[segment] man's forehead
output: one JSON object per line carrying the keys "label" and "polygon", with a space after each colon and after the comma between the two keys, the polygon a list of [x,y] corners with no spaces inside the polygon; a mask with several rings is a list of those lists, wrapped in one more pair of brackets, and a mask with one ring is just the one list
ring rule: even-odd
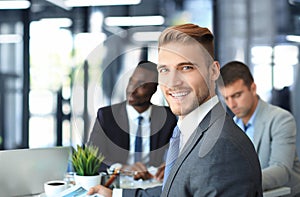
{"label": "man's forehead", "polygon": [[246,86],[242,85],[242,86],[235,83],[230,83],[232,84],[229,84],[225,86],[220,88],[220,90],[221,94],[225,97],[230,97],[240,93],[244,92]]}
{"label": "man's forehead", "polygon": [[143,82],[151,82],[155,81],[156,76],[155,71],[151,71],[147,69],[142,68],[138,68],[141,70],[139,72],[137,68],[133,74],[132,73],[131,80]]}
{"label": "man's forehead", "polygon": [[[206,59],[207,60],[213,60],[213,59],[207,50],[203,45],[198,42],[183,43],[179,42],[171,42],[160,46],[158,53],[164,52],[175,53],[173,54],[189,57],[188,55],[192,55],[201,56],[201,57]],[[186,53],[187,55],[185,55]]]}

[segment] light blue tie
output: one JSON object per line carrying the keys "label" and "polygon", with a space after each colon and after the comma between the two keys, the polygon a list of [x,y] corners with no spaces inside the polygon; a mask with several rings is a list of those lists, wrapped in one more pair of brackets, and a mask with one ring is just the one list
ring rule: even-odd
{"label": "light blue tie", "polygon": [[179,126],[176,126],[173,131],[173,134],[170,140],[169,150],[168,151],[166,161],[166,165],[164,175],[163,186],[164,188],[164,186],[172,168],[179,154],[180,135],[180,131],[178,127]]}
{"label": "light blue tie", "polygon": [[135,140],[135,150],[134,161],[136,162],[140,162],[142,159],[142,130],[141,125],[143,118],[144,117],[140,116],[138,118],[138,127]]}

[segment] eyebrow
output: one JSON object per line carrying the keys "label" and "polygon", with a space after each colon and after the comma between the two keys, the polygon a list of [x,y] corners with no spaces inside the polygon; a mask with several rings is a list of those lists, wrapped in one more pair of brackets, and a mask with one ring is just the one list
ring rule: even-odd
{"label": "eyebrow", "polygon": [[165,65],[162,65],[158,64],[157,67],[157,69],[159,69],[163,67],[165,67]]}
{"label": "eyebrow", "polygon": [[141,79],[137,77],[131,77],[130,76],[129,81],[137,82],[138,83],[142,83],[146,81],[143,79]]}
{"label": "eyebrow", "polygon": [[[181,62],[177,64],[176,67],[182,66],[185,65],[196,65],[197,67],[197,64],[190,62]],[[163,65],[158,64],[157,69],[161,68],[167,66],[163,64],[161,64]]]}
{"label": "eyebrow", "polygon": [[227,97],[224,98],[233,97],[235,96],[235,95],[243,93],[243,90],[242,90],[240,91],[239,91],[227,96]]}
{"label": "eyebrow", "polygon": [[196,65],[197,67],[197,64],[196,63],[188,62],[182,62],[177,65],[178,66],[191,65]]}

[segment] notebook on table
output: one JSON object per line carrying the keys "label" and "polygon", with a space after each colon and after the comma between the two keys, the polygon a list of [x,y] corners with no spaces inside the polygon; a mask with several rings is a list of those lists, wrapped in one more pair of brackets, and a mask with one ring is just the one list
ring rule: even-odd
{"label": "notebook on table", "polygon": [[50,180],[63,180],[65,174],[67,170],[68,162],[71,151],[71,147],[52,147],[50,148],[20,149],[14,150],[10,150],[0,151],[0,197],[30,196],[31,195],[39,194],[44,192],[44,188],[43,184]]}

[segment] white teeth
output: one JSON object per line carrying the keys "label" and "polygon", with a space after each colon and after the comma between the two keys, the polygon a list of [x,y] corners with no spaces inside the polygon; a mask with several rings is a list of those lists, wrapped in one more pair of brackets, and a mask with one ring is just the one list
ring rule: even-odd
{"label": "white teeth", "polygon": [[182,97],[188,94],[187,92],[180,92],[178,93],[172,93],[170,94],[174,97]]}

